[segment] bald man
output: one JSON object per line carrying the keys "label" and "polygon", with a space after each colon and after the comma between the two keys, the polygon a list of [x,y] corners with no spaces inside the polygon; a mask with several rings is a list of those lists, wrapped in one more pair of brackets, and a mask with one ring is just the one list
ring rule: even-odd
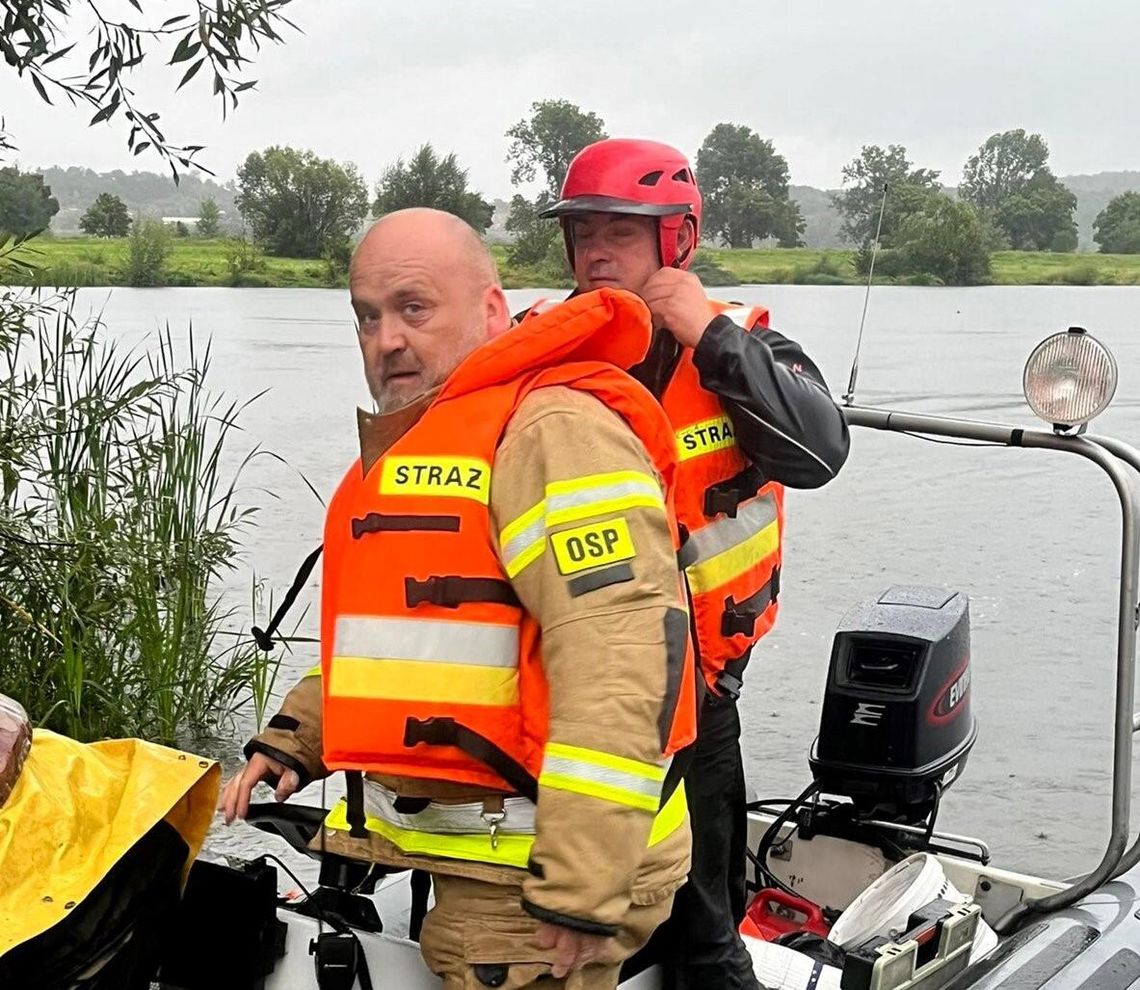
{"label": "bald man", "polygon": [[695,678],[675,557],[677,536],[669,486],[675,464],[671,433],[655,400],[623,371],[644,357],[651,333],[648,309],[632,295],[606,290],[585,294],[514,328],[493,262],[473,230],[449,214],[413,209],[381,218],[358,247],[350,270],[350,294],[375,413],[357,412],[361,454],[328,506],[322,586],[321,665],[295,687],[267,728],[246,746],[247,766],[227,784],[221,803],[227,823],[246,815],[257,782],[274,782],[278,801],[334,769],[349,771],[348,799],[330,813],[320,845],[334,853],[432,873],[436,903],[424,922],[421,946],[427,965],[451,987],[613,988],[621,965],[666,917],[689,868],[689,832],[684,793],[669,758],[695,736]]}

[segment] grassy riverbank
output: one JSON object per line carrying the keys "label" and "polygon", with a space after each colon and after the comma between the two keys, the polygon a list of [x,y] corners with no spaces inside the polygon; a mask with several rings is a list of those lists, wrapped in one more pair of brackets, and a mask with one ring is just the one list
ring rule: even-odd
{"label": "grassy riverbank", "polygon": [[[994,285],[1140,285],[1140,255],[1062,254],[1035,252],[1004,251],[991,254],[991,277]],[[799,249],[751,249],[739,250],[713,249],[702,252],[728,271],[739,284],[864,284],[866,279],[856,275],[853,264],[855,252],[848,250]]]}
{"label": "grassy riverbank", "polygon": [[[345,273],[319,259],[274,258],[232,241],[175,238],[166,265],[167,286],[330,287],[345,285]],[[705,249],[701,254],[730,275],[728,280],[739,284],[860,284],[853,267],[854,251],[803,249]],[[992,254],[992,282],[1001,285],[1140,285],[1140,255],[1061,254],[1011,251]],[[126,285],[127,239],[39,238],[23,250],[24,259],[37,269],[34,280],[41,285],[82,286]],[[548,275],[511,268],[504,246],[493,247],[507,288],[520,288],[557,281]]]}

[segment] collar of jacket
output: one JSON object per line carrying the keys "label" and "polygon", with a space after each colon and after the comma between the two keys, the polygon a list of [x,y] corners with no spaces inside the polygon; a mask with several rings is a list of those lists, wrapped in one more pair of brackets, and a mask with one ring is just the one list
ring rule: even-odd
{"label": "collar of jacket", "polygon": [[362,472],[366,476],[378,459],[417,422],[439,393],[438,387],[394,411],[385,414],[373,413],[357,408],[357,422]]}

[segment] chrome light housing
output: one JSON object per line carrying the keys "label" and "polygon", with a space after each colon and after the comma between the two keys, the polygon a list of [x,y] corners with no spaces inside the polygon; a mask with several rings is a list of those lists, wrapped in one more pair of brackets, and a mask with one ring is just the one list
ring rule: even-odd
{"label": "chrome light housing", "polygon": [[1105,410],[1113,399],[1118,381],[1118,366],[1112,354],[1101,342],[1080,327],[1071,327],[1068,331],[1051,335],[1036,346],[1026,363],[1023,375],[1023,388],[1025,397],[1034,414],[1054,427],[1058,433],[1081,432],[1087,423]]}

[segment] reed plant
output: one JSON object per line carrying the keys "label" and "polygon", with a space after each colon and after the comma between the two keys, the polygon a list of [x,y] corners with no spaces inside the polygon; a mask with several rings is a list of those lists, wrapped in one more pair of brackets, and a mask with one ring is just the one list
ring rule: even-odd
{"label": "reed plant", "polygon": [[231,570],[254,510],[239,503],[238,479],[257,449],[235,459],[230,454],[243,404],[213,395],[207,386],[211,352],[191,341],[186,362],[180,361],[168,326],[149,350],[124,348],[96,324],[76,324],[69,294],[51,296],[0,290],[0,690],[17,698],[40,724],[83,740],[134,735],[174,743],[216,731],[222,722],[250,703],[262,710],[276,670],[242,629],[218,592],[220,580]]}

